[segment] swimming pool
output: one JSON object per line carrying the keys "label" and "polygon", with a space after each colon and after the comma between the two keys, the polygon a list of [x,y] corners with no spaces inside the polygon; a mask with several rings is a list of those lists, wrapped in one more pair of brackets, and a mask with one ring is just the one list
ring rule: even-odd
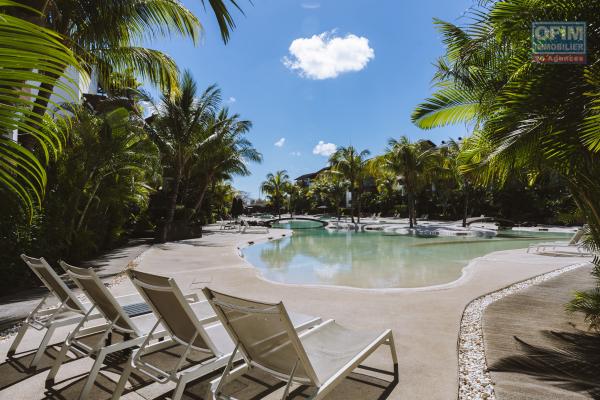
{"label": "swimming pool", "polygon": [[426,238],[411,236],[390,236],[379,233],[329,231],[325,229],[297,229],[291,237],[253,245],[243,249],[244,257],[259,270],[264,277],[270,280],[284,283],[346,286],[362,288],[411,288],[443,284],[456,280],[461,276],[462,270],[473,259],[495,251],[525,248],[531,243],[543,241],[566,240],[573,234],[516,232],[508,231],[493,238],[442,237]]}

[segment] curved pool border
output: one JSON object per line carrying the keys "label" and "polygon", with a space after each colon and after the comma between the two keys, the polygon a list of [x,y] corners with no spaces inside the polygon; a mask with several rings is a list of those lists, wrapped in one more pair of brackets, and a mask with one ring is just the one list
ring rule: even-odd
{"label": "curved pool border", "polygon": [[406,292],[438,291],[451,289],[459,286],[466,282],[474,273],[477,263],[495,254],[518,251],[526,248],[505,250],[501,250],[488,253],[482,256],[471,259],[468,264],[461,269],[461,275],[455,280],[445,283],[427,286],[390,288],[364,288],[341,285],[318,284],[310,283],[288,283],[271,280],[264,276],[261,270],[245,258],[242,250],[253,245],[288,238],[294,234],[292,229],[271,228],[270,229],[285,231],[279,235],[274,235],[271,231],[262,238],[253,240],[249,240],[238,242],[234,248],[236,253],[248,266],[254,270],[257,277],[261,280],[270,283],[288,287],[301,287],[331,289],[336,289],[352,291],[385,293],[389,292],[393,293]]}

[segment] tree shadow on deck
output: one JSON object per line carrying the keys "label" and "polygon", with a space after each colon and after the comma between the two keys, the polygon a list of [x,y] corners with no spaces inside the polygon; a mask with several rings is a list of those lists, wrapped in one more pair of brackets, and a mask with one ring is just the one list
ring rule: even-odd
{"label": "tree shadow on deck", "polygon": [[[343,381],[327,396],[327,400],[346,400],[350,399],[383,400],[387,399],[398,383],[397,374],[392,381],[356,372],[351,374]],[[253,371],[224,386],[223,394],[231,396],[239,400],[259,400],[280,389],[286,384],[261,371]],[[136,391],[145,398],[156,400],[165,400],[170,399],[173,393],[168,388],[138,376],[133,384],[133,388],[126,390],[124,395],[132,390]],[[50,389],[44,394],[44,399],[72,400],[77,398],[87,376],[85,373],[71,378],[68,383],[59,384],[60,388]],[[219,377],[222,370],[218,370],[192,383],[186,387],[182,400],[208,400],[207,392],[211,381]],[[88,400],[110,400],[116,383],[100,373]],[[310,395],[309,388],[301,386],[292,391],[287,400],[304,400]],[[122,371],[122,364],[103,369],[117,375]],[[165,392],[157,396],[152,393]],[[381,373],[390,374],[383,371],[375,371]],[[275,394],[278,399],[280,394]]]}
{"label": "tree shadow on deck", "polygon": [[[353,399],[376,400],[386,400],[398,383],[398,377],[397,373],[361,366],[340,383],[326,398],[330,400],[348,400]],[[259,370],[255,369],[240,378],[226,385],[223,389],[223,394],[233,397],[238,400],[259,400],[276,391],[281,390],[274,398],[280,398],[282,389],[285,383]],[[205,400],[210,380],[219,376],[218,372],[213,378],[207,378],[187,386],[182,400]],[[312,394],[310,387],[300,386],[291,391],[287,400],[304,400]],[[358,372],[362,369],[374,372],[379,376],[368,375]],[[165,400],[169,398],[170,392],[152,400]],[[380,375],[392,376],[392,380],[380,378]]]}
{"label": "tree shadow on deck", "polygon": [[522,354],[503,358],[490,367],[490,371],[525,374],[558,387],[564,390],[588,395],[595,399],[600,399],[600,335],[596,335],[582,332],[571,333],[567,332],[544,331],[543,335],[553,345],[549,347],[538,346],[527,343],[515,336],[521,350]]}

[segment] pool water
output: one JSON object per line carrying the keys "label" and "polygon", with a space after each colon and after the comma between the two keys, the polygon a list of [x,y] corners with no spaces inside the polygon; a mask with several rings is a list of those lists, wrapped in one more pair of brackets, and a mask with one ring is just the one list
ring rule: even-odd
{"label": "pool water", "polygon": [[473,259],[495,251],[524,248],[530,244],[543,241],[568,240],[572,234],[516,232],[507,231],[494,238],[437,237],[433,238],[423,238],[412,236],[391,236],[376,232],[361,232],[329,231],[325,229],[297,229],[291,237],[249,246],[243,250],[244,257],[259,270],[264,277],[270,280],[284,283],[346,286],[362,288],[407,288],[429,286],[451,282],[460,277],[462,270]]}

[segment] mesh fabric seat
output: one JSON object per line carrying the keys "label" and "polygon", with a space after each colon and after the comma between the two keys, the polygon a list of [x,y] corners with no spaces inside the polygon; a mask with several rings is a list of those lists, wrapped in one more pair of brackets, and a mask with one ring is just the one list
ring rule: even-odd
{"label": "mesh fabric seat", "polygon": [[236,350],[232,355],[232,359],[238,350],[242,353],[246,363],[232,371],[230,362],[219,380],[212,386],[213,396],[217,399],[224,384],[251,369],[258,368],[274,376],[287,382],[282,398],[286,398],[292,382],[308,385],[314,388],[312,399],[322,398],[367,357],[382,344],[389,345],[394,365],[394,375],[397,376],[397,359],[391,329],[380,332],[358,332],[342,327],[330,319],[299,335],[293,328],[288,314],[283,303],[263,303],[224,294],[205,288],[204,293],[236,344]]}
{"label": "mesh fabric seat", "polygon": [[[30,364],[31,368],[36,367],[44,353],[54,332],[59,327],[77,324],[90,309],[92,304],[80,301],[44,258],[34,258],[22,254],[21,258],[31,270],[40,280],[49,291],[25,319],[10,347],[8,355],[13,356],[29,328],[46,332],[37,347],[35,354]],[[55,297],[59,303],[45,309],[41,309],[50,301],[51,297]],[[97,313],[89,318],[97,318],[101,315]]]}
{"label": "mesh fabric seat", "polygon": [[[47,386],[52,385],[55,377],[69,351],[73,351],[76,355],[94,357],[95,361],[80,394],[80,399],[87,399],[98,374],[107,356],[113,353],[133,348],[151,340],[167,337],[168,333],[162,325],[160,319],[153,315],[149,306],[145,314],[139,315],[140,311],[138,306],[134,310],[137,316],[131,316],[119,303],[101,281],[93,269],[79,268],[60,262],[71,278],[90,300],[93,305],[86,315],[77,326],[74,331],[69,334],[47,378]],[[88,321],[87,316],[96,309],[105,319],[106,323],[89,327],[84,326]],[[214,322],[215,318],[214,312],[207,307],[198,306],[198,311],[208,313],[202,317]],[[110,342],[114,332],[124,340],[114,343]],[[89,345],[89,338],[96,335],[99,337],[94,344]],[[197,300],[197,296],[193,296],[193,300]]]}
{"label": "mesh fabric seat", "polygon": [[[175,382],[176,386],[172,399],[177,400],[181,398],[186,385],[190,382],[226,365],[235,349],[234,343],[223,326],[219,324],[209,326],[197,316],[200,310],[212,309],[208,303],[201,305],[196,304],[192,305],[186,302],[174,279],[137,271],[128,271],[129,276],[136,287],[144,297],[158,317],[160,322],[170,334],[170,340],[152,345],[147,340],[132,355],[131,362],[123,373],[115,391],[113,395],[113,400],[119,398],[132,371],[135,370],[159,383]],[[186,346],[184,351],[175,365],[171,370],[163,370],[157,365],[144,360],[144,356],[161,350],[175,344]],[[204,360],[201,364],[186,368],[182,367],[188,355],[191,350],[207,353],[209,359]],[[305,316],[297,317],[296,326],[306,327],[318,323],[318,319]]]}

